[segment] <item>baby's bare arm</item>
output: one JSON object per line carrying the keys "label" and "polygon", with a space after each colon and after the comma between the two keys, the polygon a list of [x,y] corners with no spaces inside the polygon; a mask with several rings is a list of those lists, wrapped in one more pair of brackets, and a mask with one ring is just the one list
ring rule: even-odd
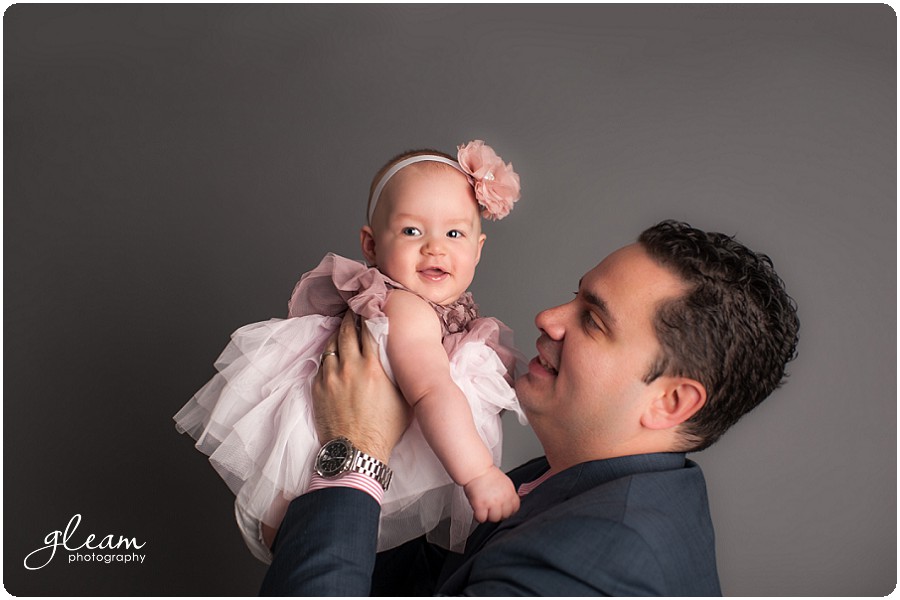
{"label": "baby's bare arm", "polygon": [[392,291],[384,309],[389,319],[388,354],[397,383],[407,401],[415,410],[416,417],[430,446],[455,482],[463,486],[493,467],[492,457],[478,435],[467,399],[450,377],[449,360],[441,342],[441,327],[434,310],[418,296],[405,291]]}
{"label": "baby's bare arm", "polygon": [[477,521],[498,521],[513,514],[519,508],[519,498],[511,481],[493,463],[493,458],[477,432],[468,401],[463,393],[451,378],[449,360],[441,342],[441,325],[432,308],[418,296],[402,291],[393,291],[384,308],[389,319],[388,354],[397,383],[408,403],[412,406],[427,441],[453,480],[463,486]]}

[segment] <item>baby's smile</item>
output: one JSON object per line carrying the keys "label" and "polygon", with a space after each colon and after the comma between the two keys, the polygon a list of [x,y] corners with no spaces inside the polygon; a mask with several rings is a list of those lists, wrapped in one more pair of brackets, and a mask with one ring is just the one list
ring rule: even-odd
{"label": "baby's smile", "polygon": [[429,281],[439,282],[445,280],[451,274],[439,267],[429,267],[418,271],[418,272],[421,277]]}

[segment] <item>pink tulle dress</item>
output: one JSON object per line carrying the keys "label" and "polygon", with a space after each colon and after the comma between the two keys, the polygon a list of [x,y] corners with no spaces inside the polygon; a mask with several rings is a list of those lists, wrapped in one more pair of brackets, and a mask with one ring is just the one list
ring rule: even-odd
{"label": "pink tulle dress", "polygon": [[[260,522],[277,529],[291,500],[307,491],[315,456],[321,445],[316,436],[310,389],[327,339],[335,332],[347,307],[362,317],[377,342],[384,370],[394,379],[386,354],[389,323],[382,309],[390,289],[406,289],[376,269],[334,254],[328,254],[315,269],[301,276],[289,302],[289,317],[250,324],[237,330],[215,364],[218,372],[174,417],[178,431],[189,433],[234,493],[236,517],[245,540],[256,558],[270,563],[271,553],[262,541]],[[387,550],[426,533],[434,543],[461,552],[473,525],[473,513],[461,487],[455,485],[432,451],[415,419],[393,451],[390,462],[395,475],[382,505],[378,550]],[[472,296],[468,292],[450,306],[432,304],[443,326],[443,345],[450,359],[451,377],[467,397],[478,432],[499,467],[502,442],[501,410],[515,411],[521,423],[526,423],[511,385],[515,364],[523,358],[514,350],[511,331],[497,319],[478,316]]]}

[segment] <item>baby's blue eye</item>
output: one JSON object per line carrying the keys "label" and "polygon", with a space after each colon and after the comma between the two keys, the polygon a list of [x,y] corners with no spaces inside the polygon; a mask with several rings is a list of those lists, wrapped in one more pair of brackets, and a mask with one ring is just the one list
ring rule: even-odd
{"label": "baby's blue eye", "polygon": [[421,233],[419,229],[415,227],[405,227],[401,229],[401,234],[408,236],[416,236]]}
{"label": "baby's blue eye", "polygon": [[447,233],[447,237],[454,238],[459,238],[463,237],[463,233],[458,230],[452,230]]}

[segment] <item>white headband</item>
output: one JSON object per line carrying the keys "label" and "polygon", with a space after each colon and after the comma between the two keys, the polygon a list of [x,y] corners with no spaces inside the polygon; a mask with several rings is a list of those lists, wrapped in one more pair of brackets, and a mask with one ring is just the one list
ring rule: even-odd
{"label": "white headband", "polygon": [[458,162],[440,155],[425,154],[410,157],[395,164],[383,175],[375,187],[371,196],[369,203],[368,220],[370,224],[379,198],[385,186],[391,178],[393,176],[402,169],[410,165],[418,162],[429,161],[444,163],[453,167],[465,175],[470,182],[472,181],[471,177],[462,169]]}

